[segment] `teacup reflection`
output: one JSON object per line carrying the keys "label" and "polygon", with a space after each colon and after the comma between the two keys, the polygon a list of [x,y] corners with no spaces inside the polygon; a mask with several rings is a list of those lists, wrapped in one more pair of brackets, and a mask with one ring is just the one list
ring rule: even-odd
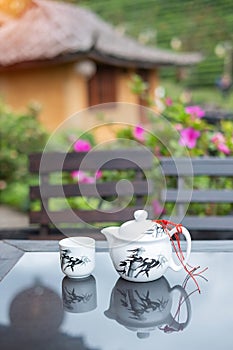
{"label": "teacup reflection", "polygon": [[[105,315],[110,319],[114,319],[120,324],[124,326],[129,330],[137,332],[137,336],[140,338],[145,338],[149,336],[151,331],[157,328],[166,332],[171,332],[183,330],[189,323],[191,315],[191,305],[187,294],[184,288],[179,285],[177,285],[171,288],[165,277],[162,277],[154,282],[137,283],[129,282],[119,278],[112,291],[109,309],[105,311]],[[180,312],[182,303],[186,305],[185,319],[184,322],[180,322],[177,316]],[[172,310],[176,310],[173,317],[171,309]],[[175,299],[173,294],[177,294]],[[175,301],[178,305],[174,305]]]}
{"label": "teacup reflection", "polygon": [[93,275],[83,279],[71,279],[67,277],[67,276],[63,278],[62,283],[62,290],[63,306],[64,310],[73,313],[83,313],[91,311],[95,309],[97,305],[96,286],[96,281]]}

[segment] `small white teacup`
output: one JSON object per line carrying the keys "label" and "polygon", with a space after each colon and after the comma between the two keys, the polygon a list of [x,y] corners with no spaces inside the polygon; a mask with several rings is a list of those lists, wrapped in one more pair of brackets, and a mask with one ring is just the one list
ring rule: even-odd
{"label": "small white teacup", "polygon": [[95,239],[88,237],[69,237],[71,238],[66,238],[59,241],[60,259],[62,272],[70,278],[84,278],[90,276],[94,269],[95,265]]}

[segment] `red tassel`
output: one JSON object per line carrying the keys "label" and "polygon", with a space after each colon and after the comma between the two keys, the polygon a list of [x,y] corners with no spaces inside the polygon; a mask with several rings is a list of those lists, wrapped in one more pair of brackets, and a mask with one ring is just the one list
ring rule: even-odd
{"label": "red tassel", "polygon": [[[198,268],[191,266],[187,264],[185,266],[184,261],[184,256],[183,252],[181,248],[180,238],[180,234],[182,234],[182,226],[181,224],[177,224],[167,220],[152,220],[162,226],[164,230],[168,235],[170,239],[175,252],[178,258],[184,269],[193,280],[197,287],[198,292],[201,293],[200,288],[196,280],[193,272]],[[175,243],[170,234],[170,230],[174,228],[175,227],[176,228],[176,232],[174,234],[175,240],[177,244],[178,248],[176,247]],[[186,267],[189,266],[190,270]],[[204,272],[207,268],[203,270]]]}

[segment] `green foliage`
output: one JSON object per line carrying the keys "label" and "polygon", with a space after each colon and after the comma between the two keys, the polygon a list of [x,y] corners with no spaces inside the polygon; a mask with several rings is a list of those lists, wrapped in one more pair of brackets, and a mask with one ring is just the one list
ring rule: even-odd
{"label": "green foliage", "polygon": [[175,83],[170,79],[161,79],[161,85],[166,89],[166,95],[171,97],[175,101],[183,102],[187,98],[185,97],[188,93],[190,99],[192,100],[192,104],[205,106],[209,106],[214,109],[220,108],[229,111],[233,110],[233,92],[229,94],[225,99],[222,94],[218,91],[216,87],[204,87],[200,86],[192,88],[187,88],[185,82]]}
{"label": "green foliage", "polygon": [[148,83],[144,82],[139,76],[135,74],[135,75],[132,76],[132,80],[129,85],[131,89],[131,91],[135,94],[142,96],[147,92],[148,87]]}
{"label": "green foliage", "polygon": [[[100,0],[96,1],[90,0],[66,0],[81,6],[87,7],[92,10],[106,20],[119,28],[124,32],[140,40],[144,43],[149,45],[171,50],[171,41],[177,37],[181,44],[177,51],[198,51],[204,54],[205,60],[196,67],[191,70],[187,83],[191,86],[214,86],[217,77],[222,76],[224,65],[224,57],[216,57],[215,50],[217,45],[233,45],[233,34],[232,30],[233,16],[233,5],[231,0],[184,0],[169,1],[159,0]],[[171,70],[166,67],[162,71],[162,76],[174,79],[176,72],[173,67]]]}
{"label": "green foliage", "polygon": [[5,203],[20,207],[25,210],[26,206],[29,179],[27,161],[27,155],[30,153],[43,150],[45,143],[47,139],[47,135],[40,125],[37,119],[37,112],[31,108],[24,114],[18,114],[14,112],[0,100],[0,134],[1,146],[0,161],[1,165],[0,172],[0,179],[1,203]]}
{"label": "green foliage", "polygon": [[28,186],[29,180],[25,181],[18,180],[18,181],[8,183],[6,188],[1,190],[0,191],[0,203],[3,204],[11,206],[9,207],[14,207],[22,211],[27,211],[29,207],[28,188]]}
{"label": "green foliage", "polygon": [[[194,157],[207,156],[216,156],[220,157],[233,156],[233,121],[222,120],[219,124],[214,125],[207,122],[204,117],[204,112],[198,105],[190,106],[186,106],[178,100],[173,100],[168,96],[164,95],[156,99],[155,104],[157,111],[160,107],[160,113],[153,118],[149,118],[150,125],[149,130],[145,128],[143,133],[143,127],[141,126],[140,130],[129,130],[129,128],[121,130],[120,135],[130,135],[130,139],[134,138],[152,150],[158,158],[162,156],[173,156],[177,157],[184,156],[186,151],[186,156]],[[216,203],[206,204],[194,203],[189,206],[188,211],[189,215],[227,215],[232,212],[232,204],[220,204]],[[233,178],[229,178],[215,177],[214,179],[206,176],[199,176],[194,179],[193,187],[197,189],[233,189]],[[173,178],[166,178],[166,186],[172,188],[176,185]],[[184,137],[189,129],[196,134],[193,143],[190,137]],[[171,213],[173,207],[171,203],[166,203],[165,208],[166,214]],[[189,188],[188,182],[186,187]]]}
{"label": "green foliage", "polygon": [[[209,123],[204,117],[204,110],[197,105],[186,106],[178,99],[173,100],[165,92],[165,95],[155,100],[154,105],[158,113],[148,118],[150,123],[150,132],[145,129],[143,137],[143,143],[147,146],[156,151],[158,155],[165,156],[180,156],[185,155],[184,152],[188,151],[187,155],[192,157],[205,156],[216,156],[220,157],[229,156],[233,156],[233,121],[222,120],[219,124],[214,125]],[[127,128],[122,130],[117,136],[130,135],[130,140],[135,137],[134,133]],[[133,76],[132,82],[140,80],[140,76],[136,80]],[[194,142],[191,142],[192,134],[194,132]],[[159,135],[157,130],[160,130]]]}

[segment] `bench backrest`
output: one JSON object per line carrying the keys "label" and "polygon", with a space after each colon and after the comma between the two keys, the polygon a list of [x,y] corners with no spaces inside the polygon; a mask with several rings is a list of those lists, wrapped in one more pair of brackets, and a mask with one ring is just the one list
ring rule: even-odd
{"label": "bench backrest", "polygon": [[[146,150],[140,149],[129,149],[123,150],[93,151],[88,153],[82,152],[73,152],[65,154],[56,152],[43,154],[39,153],[29,155],[29,169],[32,174],[36,174],[40,179],[40,185],[30,186],[30,199],[32,202],[36,200],[40,202],[40,210],[33,210],[33,205],[29,214],[30,224],[40,224],[40,237],[43,238],[56,238],[59,236],[51,234],[54,224],[62,232],[73,232],[74,236],[78,230],[69,228],[68,225],[84,224],[85,228],[85,232],[80,231],[84,234],[92,234],[95,230],[96,238],[103,238],[99,231],[86,227],[84,223],[106,223],[110,222],[121,223],[133,217],[133,212],[142,207],[145,203],[144,198],[147,198],[153,187],[151,182],[147,178],[144,172],[149,171],[152,167],[152,154]],[[92,177],[98,169],[113,176],[106,180],[89,183],[65,181],[66,178],[71,179],[70,173],[78,170],[85,172],[91,172]],[[51,207],[50,203],[51,199],[58,200],[59,198],[68,199],[86,198],[86,205],[74,209],[66,208]],[[114,176],[123,172],[129,179],[130,183],[124,180],[119,181],[119,178]],[[131,196],[130,206],[122,204],[124,200],[128,200]],[[53,176],[57,176],[59,183],[54,183]],[[92,204],[93,198],[98,198],[93,208]],[[115,205],[113,209],[111,203]]]}
{"label": "bench backrest", "polygon": [[[161,167],[164,174],[167,178],[177,178],[176,186],[161,191],[161,201],[168,203],[176,203],[175,208],[176,214],[171,219],[175,222],[179,222],[182,218],[182,224],[192,231],[209,231],[209,235],[213,231],[226,232],[226,238],[233,237],[233,157],[221,158],[211,157],[209,158],[206,157],[202,158],[195,158],[191,159],[183,158],[161,158]],[[206,213],[205,216],[198,216],[186,213],[189,202],[190,204],[197,203],[202,204],[209,203],[213,208],[219,204],[228,204],[229,210],[228,215],[210,214]],[[207,178],[207,187],[202,189],[194,186],[192,192],[188,187],[188,178],[193,176],[194,182],[197,177],[203,176]],[[226,178],[231,184],[228,189],[224,187]]]}

